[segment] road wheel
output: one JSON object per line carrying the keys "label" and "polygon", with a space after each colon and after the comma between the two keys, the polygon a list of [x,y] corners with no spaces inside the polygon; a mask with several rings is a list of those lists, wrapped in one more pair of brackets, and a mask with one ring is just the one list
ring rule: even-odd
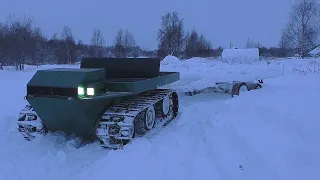
{"label": "road wheel", "polygon": [[152,129],[155,125],[156,117],[155,110],[154,106],[151,106],[146,109],[140,112],[136,117],[134,121],[134,129],[136,134],[139,135],[143,135],[145,134]]}

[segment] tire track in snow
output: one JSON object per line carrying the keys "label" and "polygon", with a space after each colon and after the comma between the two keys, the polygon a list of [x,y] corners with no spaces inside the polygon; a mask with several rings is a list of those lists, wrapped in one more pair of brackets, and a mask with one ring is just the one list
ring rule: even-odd
{"label": "tire track in snow", "polygon": [[[197,134],[198,138],[202,143],[200,146],[206,153],[211,162],[216,165],[212,169],[223,179],[239,179],[239,177],[250,178],[253,176],[259,179],[263,176],[268,177],[272,176],[277,180],[277,173],[272,171],[269,165],[256,150],[253,144],[251,144],[243,137],[239,134],[238,129],[233,126],[237,126],[237,121],[242,121],[236,117],[228,116],[224,116],[224,114],[236,114],[229,110],[228,104],[219,101],[216,103],[208,103],[198,104],[202,107],[210,107],[199,109],[198,107],[193,108],[199,110],[194,113],[202,115],[194,122],[190,121],[188,125],[195,128],[190,131],[197,131],[193,134]],[[260,166],[256,166],[257,162],[258,162]]]}

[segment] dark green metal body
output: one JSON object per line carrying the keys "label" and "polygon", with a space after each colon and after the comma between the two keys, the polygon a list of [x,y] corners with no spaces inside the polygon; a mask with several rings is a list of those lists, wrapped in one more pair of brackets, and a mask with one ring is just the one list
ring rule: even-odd
{"label": "dark green metal body", "polygon": [[[70,134],[74,134],[84,137],[90,137],[95,136],[95,129],[104,111],[113,104],[135,95],[179,80],[179,73],[175,72],[159,72],[160,63],[160,59],[117,59],[95,58],[93,59],[83,59],[80,69],[66,68],[62,68],[43,70],[38,70],[27,85],[27,100],[42,120],[46,128],[51,131],[61,131]],[[91,87],[95,89],[95,95],[78,95],[78,87],[86,88]],[[128,66],[130,63],[135,65]],[[112,69],[111,73],[108,69]]]}

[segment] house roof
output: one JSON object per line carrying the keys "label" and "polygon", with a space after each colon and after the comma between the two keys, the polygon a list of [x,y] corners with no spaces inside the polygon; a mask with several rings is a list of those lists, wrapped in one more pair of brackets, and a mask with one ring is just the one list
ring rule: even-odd
{"label": "house roof", "polygon": [[308,53],[311,55],[320,55],[320,46],[319,46],[315,48]]}

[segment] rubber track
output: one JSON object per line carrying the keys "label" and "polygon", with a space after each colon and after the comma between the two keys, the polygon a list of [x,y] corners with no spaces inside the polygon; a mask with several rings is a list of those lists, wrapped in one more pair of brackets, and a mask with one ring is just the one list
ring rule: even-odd
{"label": "rubber track", "polygon": [[[123,101],[108,108],[104,113],[98,127],[111,126],[116,123],[119,126],[130,126],[134,124],[134,120],[142,113],[139,113],[143,111],[149,107],[154,105],[161,101],[165,96],[169,95],[175,91],[168,89],[158,89],[154,90],[151,90],[137,95]],[[116,148],[116,149],[121,148],[125,145],[124,141],[129,142],[133,137],[127,137],[123,142],[123,137],[119,137],[118,132],[114,134],[110,135],[107,132],[103,133],[98,132],[98,136],[101,142],[106,142],[102,145],[103,147]],[[109,144],[109,140],[113,142],[118,140],[115,139],[121,140],[120,144],[117,143],[117,145],[110,142],[112,144]],[[160,122],[161,121],[166,119],[161,118]],[[160,123],[158,121],[156,124]],[[156,115],[156,119],[158,119],[157,117]],[[97,128],[97,132],[99,131]]]}
{"label": "rubber track", "polygon": [[169,95],[175,91],[168,89],[155,89],[157,90],[151,90],[137,95],[137,96],[125,100],[120,103],[114,105],[107,109],[104,113],[103,118],[102,116],[102,121],[106,121],[110,122],[110,119],[107,119],[104,117],[109,115],[112,116],[118,116],[116,115],[122,116],[126,116],[131,118],[135,118],[138,114],[138,113],[151,106],[162,100],[165,96]]}

